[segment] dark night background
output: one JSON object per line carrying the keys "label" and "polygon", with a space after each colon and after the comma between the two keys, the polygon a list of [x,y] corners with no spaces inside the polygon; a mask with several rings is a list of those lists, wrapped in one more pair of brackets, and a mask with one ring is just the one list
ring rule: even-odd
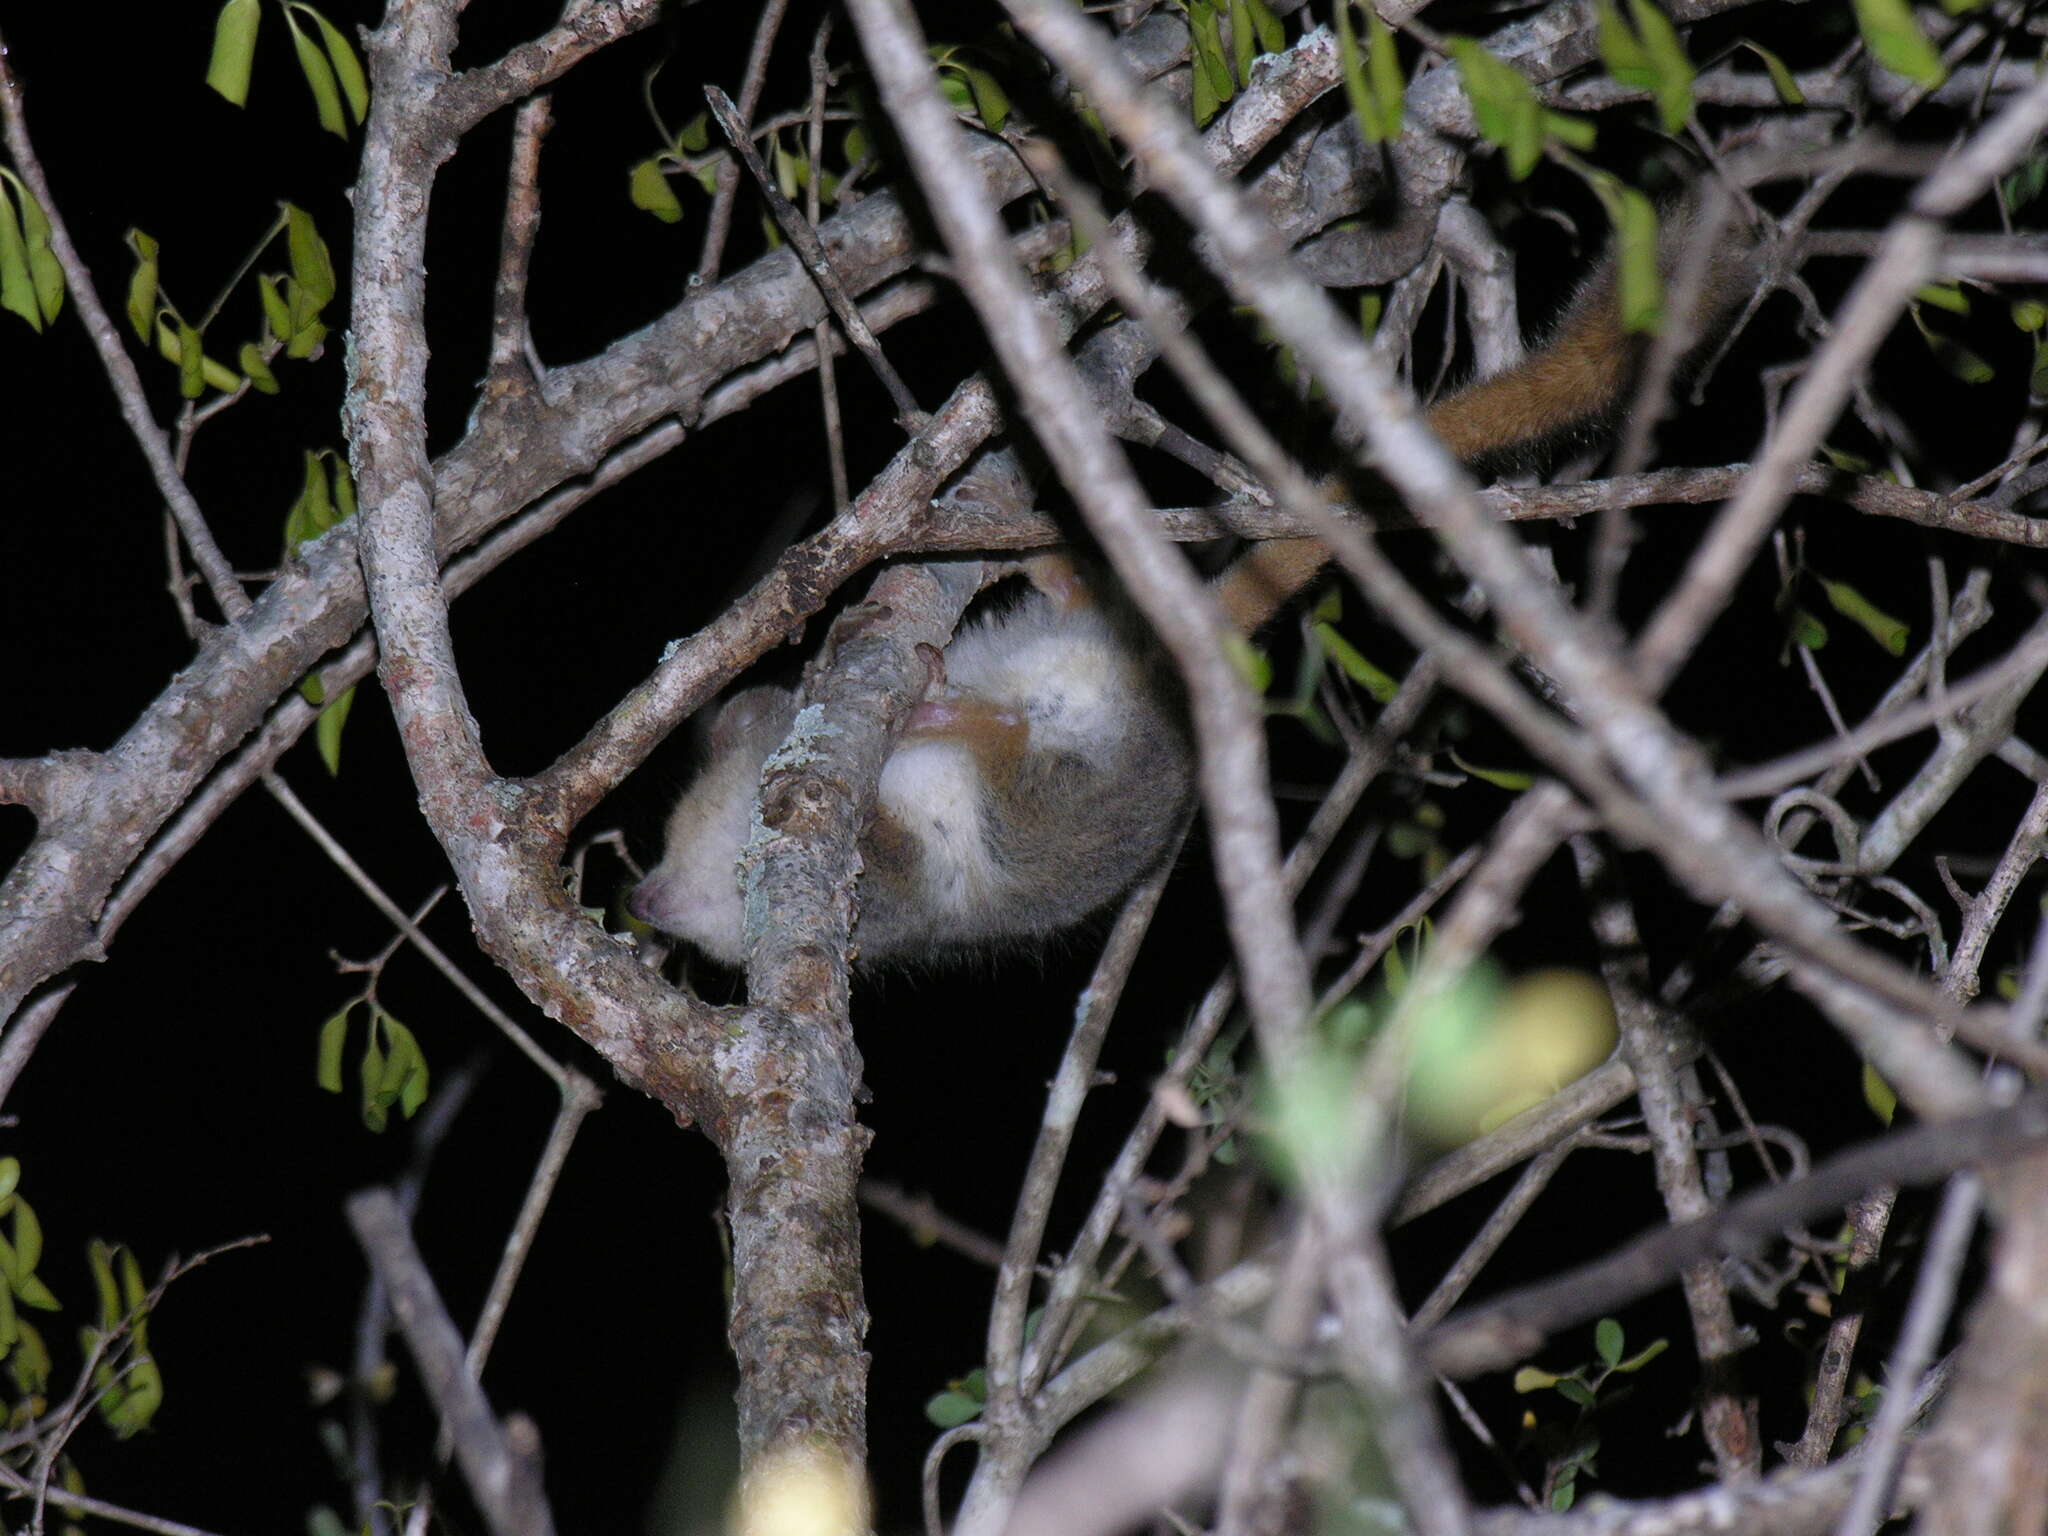
{"label": "dark night background", "polygon": [[[344,1504],[306,1399],[305,1368],[347,1362],[362,1269],[339,1213],[344,1194],[404,1166],[404,1129],[377,1138],[312,1080],[317,1026],[359,983],[329,959],[377,954],[389,929],[264,793],[249,793],[147,900],[64,1010],[12,1099],[4,1137],[49,1235],[43,1270],[67,1311],[43,1323],[63,1384],[90,1291],[81,1251],[93,1234],[134,1245],[152,1275],[167,1257],[261,1231],[268,1245],[224,1256],[175,1286],[150,1327],[168,1393],[153,1430],[119,1447],[94,1423],[73,1445],[95,1495],[222,1531],[296,1528],[314,1503]],[[716,1160],[475,957],[452,895],[427,926],[549,1048],[611,1087],[575,1148],[484,1381],[496,1405],[537,1417],[564,1532],[638,1530],[683,1415],[705,1457],[681,1475],[713,1510],[730,1441]],[[56,195],[110,305],[121,296],[131,224],[162,240],[165,286],[188,312],[202,311],[285,197],[313,211],[344,264],[345,189],[359,148],[318,131],[275,12],[268,13],[250,109],[236,112],[202,85],[212,5],[8,9],[4,34]],[[828,495],[813,383],[806,377],[608,493],[456,607],[456,640],[491,760],[509,774],[542,767],[747,579],[769,529]],[[45,337],[0,316],[0,755],[109,746],[189,653],[165,593],[160,504],[69,308]],[[870,984],[856,1005],[876,1136],[868,1168],[984,1231],[1001,1232],[1088,951],[1081,942],[1051,960]],[[702,5],[600,56],[557,89],[531,295],[540,356],[579,359],[672,306],[697,252],[697,225],[661,226],[626,202],[626,169],[658,144],[638,101],[641,71],[672,53],[656,93],[671,124],[691,116],[702,79],[736,90],[753,9]],[[380,989],[443,1077],[470,1057],[484,1062],[481,1084],[435,1163],[416,1230],[459,1324],[474,1317],[553,1110],[553,1093],[415,954],[400,952]],[[990,1278],[868,1216],[872,1444],[887,1526],[913,1522],[925,1398],[979,1360]],[[306,448],[339,447],[340,323],[322,361],[281,367],[282,397],[250,397],[199,435],[189,479],[238,570],[271,567]],[[459,437],[483,360],[509,115],[499,114],[440,176],[429,265],[434,446]],[[289,781],[403,906],[445,879],[380,700],[366,684],[349,722],[338,780],[301,743],[281,764]],[[1674,697],[1681,720],[1737,763],[1819,737],[1826,725],[1796,669],[1780,667],[1767,560]],[[1071,1167],[1099,1168],[1223,945],[1196,845],[1154,935]],[[1757,1120],[1793,1122],[1821,1149],[1871,1132],[1851,1057],[1794,1001],[1765,997],[1718,1040]],[[1597,1152],[1578,1158],[1482,1281],[1483,1290],[1609,1245],[1660,1217],[1646,1167]],[[1631,1341],[1673,1337],[1672,1369],[1642,1378],[1643,1408],[1610,1423],[1602,1487],[1645,1494],[1691,1482],[1698,1440],[1666,1438],[1685,1410],[1684,1315],[1670,1295],[1626,1315]],[[1925,555],[1998,564],[2014,557],[1805,504],[1810,559],[1926,632]],[[1667,461],[1710,464],[1747,455],[1762,423],[1754,370],[1797,353],[1782,299],[1725,367],[1714,403],[1666,432]],[[1576,885],[1559,859],[1532,890],[1499,958],[1509,968],[1590,960]],[[1883,359],[1893,377],[1919,369],[1960,407],[1940,416],[1949,462],[1986,466],[2005,456],[2015,391],[1979,410],[1901,334]],[[928,406],[978,361],[957,308],[888,332],[885,347]],[[1995,855],[2025,799],[2022,780],[1988,770],[1927,842],[1960,857]],[[683,731],[584,828],[620,827],[644,858],[691,759]],[[1488,1191],[1409,1229],[1396,1244],[1412,1302],[1475,1226]],[[1587,258],[1556,227],[1525,223],[1525,315],[1547,314]],[[1638,612],[1682,561],[1703,513],[1655,513],[1628,579]],[[841,366],[857,488],[899,441],[864,374]],[[552,21],[551,4],[475,6],[458,63],[482,62]],[[1852,719],[1885,687],[1895,663],[1845,631],[1824,661]],[[1776,1316],[1751,1310],[1767,1403],[1796,1412],[1798,1356]],[[1684,942],[1699,918],[1640,861],[1631,866],[1651,930]],[[1484,833],[1505,797],[1479,784],[1444,798],[1450,848]],[[795,100],[816,7],[797,4],[766,105]],[[1286,724],[1275,728],[1279,777],[1317,783],[1332,763]],[[1410,868],[1363,896],[1347,926],[1373,928],[1413,889]],[[425,1444],[426,1414],[408,1385],[399,1396],[386,1444]],[[1474,1394],[1497,1434],[1510,1439],[1522,1404],[1492,1382]],[[2022,362],[2014,332],[1980,325],[1967,339],[2003,369]],[[728,273],[760,248],[755,204],[742,197]],[[177,406],[170,368],[142,359],[161,421]],[[1519,758],[1476,717],[1469,755],[1484,763]],[[0,806],[0,862],[26,843],[26,813]],[[1383,664],[1406,657],[1395,639],[1354,618]],[[1895,784],[1923,748],[1912,744],[1879,757]],[[1570,570],[1584,533],[1544,528]],[[1827,302],[1850,274],[1839,263],[1812,269]],[[1545,189],[1598,229],[1579,188]],[[2023,621],[2010,584],[1994,640]],[[1543,1358],[1562,1366],[1591,1352],[1568,1339]],[[593,901],[621,877],[599,851]],[[1766,1417],[1766,1442],[1799,1431]]]}

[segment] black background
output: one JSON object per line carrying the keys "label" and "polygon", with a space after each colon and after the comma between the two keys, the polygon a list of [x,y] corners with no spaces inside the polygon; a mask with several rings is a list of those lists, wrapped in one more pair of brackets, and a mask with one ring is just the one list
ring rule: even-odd
{"label": "black background", "polygon": [[[134,1244],[151,1272],[168,1256],[261,1231],[269,1244],[223,1257],[176,1286],[151,1327],[169,1393],[153,1430],[117,1448],[95,1424],[74,1445],[94,1494],[224,1531],[297,1527],[312,1504],[345,1502],[321,1447],[303,1372],[348,1360],[362,1267],[339,1217],[342,1196],[405,1165],[404,1131],[377,1138],[312,1080],[317,1025],[358,983],[332,963],[380,951],[389,930],[265,794],[248,794],[149,898],[77,990],[14,1095],[6,1138],[50,1237],[43,1271],[68,1308],[49,1336],[62,1379],[89,1295],[81,1248],[91,1234]],[[485,1380],[495,1402],[539,1420],[561,1529],[615,1532],[653,1520],[653,1491],[679,1437],[694,1448],[669,1473],[698,1514],[717,1508],[731,1451],[716,1158],[638,1094],[615,1086],[577,1144]],[[718,425],[595,503],[456,607],[457,650],[491,761],[507,774],[541,768],[758,569],[767,532],[792,518],[815,522],[828,484],[809,379]],[[275,11],[268,14],[251,105],[235,111],[203,86],[210,6],[12,9],[4,33],[59,205],[117,314],[131,224],[162,240],[165,286],[189,314],[202,311],[286,197],[313,211],[341,260],[356,144],[318,132]],[[0,754],[110,746],[190,652],[165,593],[160,504],[69,309],[45,337],[0,318]],[[876,1176],[931,1194],[962,1221],[1000,1233],[1088,954],[1081,940],[1048,958],[870,984],[857,1003]],[[662,226],[626,202],[626,170],[658,142],[638,100],[641,71],[668,54],[657,95],[672,124],[694,113],[697,80],[736,90],[752,9],[701,6],[596,58],[557,90],[530,304],[540,356],[574,361],[671,307],[697,254],[697,221]],[[429,1182],[417,1232],[456,1318],[474,1317],[553,1110],[552,1091],[413,954],[400,953],[381,994],[443,1073],[475,1059],[482,1077]],[[980,1359],[988,1276],[869,1217],[873,1456],[888,1525],[912,1523],[925,1398]],[[250,397],[199,435],[189,480],[239,571],[272,567],[305,448],[339,447],[340,334],[317,363],[281,366],[283,397]],[[433,447],[457,440],[482,372],[509,113],[472,135],[438,181],[429,254]],[[282,765],[297,790],[403,905],[445,878],[375,688],[364,687],[333,780],[304,743]],[[1074,1156],[1077,1170],[1100,1167],[1223,945],[1196,844],[1157,928]],[[1738,763],[1820,737],[1826,725],[1795,668],[1783,668],[1767,570],[1672,696],[1679,720]],[[1764,998],[1720,1042],[1757,1119],[1795,1122],[1819,1148],[1872,1131],[1850,1056],[1795,1002]],[[1485,1289],[1617,1241],[1660,1215],[1641,1161],[1596,1153],[1577,1158],[1482,1282]],[[2012,559],[1825,507],[1801,507],[1813,562],[1925,631],[1925,557]],[[1761,427],[1756,370],[1799,351],[1780,299],[1722,372],[1711,401],[1665,433],[1669,461],[1711,464],[1747,455]],[[1626,1494],[1686,1486],[1702,1454],[1696,1437],[1670,1438],[1686,1407],[1683,1351],[1641,1382],[1647,1408],[1609,1423],[1604,1485]],[[1983,467],[2003,457],[2017,393],[2001,384],[1969,396],[1905,333],[1888,343],[1881,378],[1909,377],[1947,462]],[[1562,859],[1543,873],[1497,958],[1508,968],[1589,961],[1580,897]],[[980,359],[957,308],[891,331],[886,346],[927,407]],[[1926,842],[1966,860],[1995,854],[2026,796],[2019,779],[1988,769]],[[665,803],[690,770],[685,731],[593,818],[651,854]],[[544,1044],[607,1083],[608,1072],[467,948],[466,919],[451,896],[427,925]],[[1526,314],[1547,313],[1583,267],[1590,247],[1554,224],[1522,222]],[[1756,1312],[1768,1439],[1797,1437],[1799,1351],[1782,1318]],[[1633,618],[1683,561],[1702,514],[1655,512],[1628,579]],[[1411,1302],[1472,1228],[1483,1197],[1421,1222],[1397,1246]],[[842,367],[856,487],[900,441],[876,390]],[[466,16],[459,65],[485,61],[552,20],[549,6],[497,3]],[[1841,625],[1825,662],[1852,718],[1884,688],[1894,663]],[[1700,916],[1638,860],[1631,865],[1659,964],[1673,960]],[[766,104],[796,102],[815,7],[796,5]],[[1506,796],[1478,784],[1445,798],[1450,847],[1484,831]],[[1374,927],[1413,889],[1413,869],[1379,866],[1346,926]],[[1332,768],[1297,728],[1275,727],[1278,777],[1315,783]],[[1632,1342],[1685,1331],[1668,1296],[1626,1314]],[[391,1440],[418,1455],[429,1421],[409,1386],[394,1404]],[[1978,320],[1965,334],[2006,373],[2024,358],[2015,334]],[[1496,1433],[1510,1441],[1523,1404],[1493,1382],[1475,1394]],[[1476,717],[1468,751],[1481,762],[1519,762],[1513,747]],[[728,272],[760,249],[756,204],[743,197]],[[177,410],[172,369],[142,358],[160,421]],[[1561,177],[1542,189],[1598,235],[1584,191]],[[26,844],[26,813],[0,806],[0,858]],[[1354,618],[1386,665],[1407,654],[1393,638]],[[1584,534],[1544,529],[1569,573]],[[1850,274],[1841,263],[1813,272],[1827,300]],[[1884,210],[1843,201],[1841,223],[1874,223]],[[1428,547],[1409,539],[1401,558],[1428,578]],[[1581,1338],[1544,1356],[1561,1366],[1591,1353]],[[1882,755],[1895,784],[1920,749]],[[596,855],[596,896],[622,877]],[[961,37],[985,18],[950,13]]]}

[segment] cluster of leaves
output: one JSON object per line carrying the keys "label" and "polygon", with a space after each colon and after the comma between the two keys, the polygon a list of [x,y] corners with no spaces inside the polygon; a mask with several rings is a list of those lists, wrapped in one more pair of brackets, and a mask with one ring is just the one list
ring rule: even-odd
{"label": "cluster of leaves", "polygon": [[[6,1459],[22,1469],[55,1452],[45,1445],[46,1435],[56,1435],[59,1447],[74,1421],[67,1411],[51,1421],[48,1395],[54,1362],[42,1332],[20,1312],[21,1307],[55,1314],[62,1304],[37,1272],[45,1249],[41,1222],[19,1189],[22,1171],[18,1158],[0,1156],[0,1218],[8,1221],[8,1234],[0,1239],[0,1350],[14,1394],[5,1418],[11,1441]],[[97,1320],[80,1326],[78,1337],[86,1384],[101,1419],[118,1439],[126,1439],[150,1425],[163,1401],[164,1379],[148,1345],[147,1326],[154,1299],[131,1249],[96,1239],[87,1245],[87,1259],[97,1298]],[[68,1456],[56,1456],[56,1480],[70,1492],[83,1493],[83,1477]]]}
{"label": "cluster of leaves", "polygon": [[[303,0],[280,0],[281,13],[290,32],[299,66],[313,96],[321,127],[345,139],[348,135],[347,117],[360,126],[366,117],[369,93],[365,72],[352,44],[324,15]],[[206,78],[207,84],[236,106],[245,106],[251,82],[261,14],[261,0],[227,0],[218,16]],[[310,21],[320,41],[309,37],[301,16]]]}
{"label": "cluster of leaves", "polygon": [[389,1122],[390,1111],[395,1107],[409,1120],[425,1102],[429,1092],[429,1070],[414,1034],[372,998],[357,998],[329,1018],[319,1032],[317,1079],[320,1088],[337,1095],[344,1091],[344,1063],[350,1019],[360,1004],[366,1012],[367,1028],[358,1065],[361,1112],[365,1126],[374,1133],[381,1133]]}
{"label": "cluster of leaves", "polygon": [[1599,1411],[1611,1411],[1631,1394],[1627,1383],[1609,1388],[1612,1380],[1639,1372],[1668,1348],[1668,1339],[1658,1338],[1631,1356],[1627,1354],[1623,1327],[1608,1317],[1595,1325],[1595,1358],[1560,1375],[1524,1365],[1514,1376],[1515,1391],[1526,1394],[1553,1390],[1575,1408],[1572,1417],[1563,1423],[1543,1423],[1532,1409],[1523,1420],[1523,1445],[1541,1454],[1545,1468],[1543,1494],[1551,1509],[1560,1512],[1571,1508],[1577,1497],[1579,1479],[1596,1475],[1600,1438],[1595,1420]]}
{"label": "cluster of leaves", "polygon": [[[1254,60],[1262,54],[1280,52],[1286,45],[1284,29],[1278,17],[1260,0],[1174,0],[1187,16],[1193,57],[1192,107],[1195,123],[1202,126],[1249,81]],[[1230,26],[1229,48],[1225,46],[1221,25],[1227,16]]]}
{"label": "cluster of leaves", "polygon": [[64,287],[62,272],[51,245],[51,226],[46,213],[27,186],[12,172],[0,168],[0,307],[19,315],[36,332],[55,319],[62,306]]}
{"label": "cluster of leaves", "polygon": [[257,338],[239,346],[239,373],[206,354],[203,335],[233,292],[233,284],[197,322],[189,321],[161,287],[161,244],[142,230],[132,228],[127,239],[137,262],[129,280],[126,313],[130,326],[145,344],[153,341],[162,356],[178,368],[181,396],[196,401],[208,387],[230,395],[247,385],[262,393],[277,394],[281,386],[268,364],[280,352],[292,359],[307,359],[319,353],[329,331],[321,316],[339,289],[332,257],[310,214],[288,203],[245,261],[240,275],[246,275],[267,248],[282,234],[286,243],[290,271],[255,274],[263,321]]}

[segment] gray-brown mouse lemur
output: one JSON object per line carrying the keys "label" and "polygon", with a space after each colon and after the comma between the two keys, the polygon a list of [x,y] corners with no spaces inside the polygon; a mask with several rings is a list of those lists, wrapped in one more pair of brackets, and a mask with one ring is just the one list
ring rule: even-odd
{"label": "gray-brown mouse lemur", "polygon": [[[876,815],[859,842],[864,866],[854,941],[864,968],[1030,945],[1075,924],[1113,900],[1162,859],[1192,796],[1193,758],[1175,682],[1156,649],[1121,611],[1093,601],[1062,559],[1030,562],[1034,590],[1020,602],[962,627],[881,771]],[[763,765],[795,718],[792,692],[759,686],[725,703],[711,728],[709,761],[669,817],[662,860],[630,897],[634,915],[730,966],[744,961],[743,904],[735,864],[749,836]],[[1547,343],[1514,368],[1468,386],[1428,410],[1429,424],[1455,455],[1470,462],[1525,448],[1615,413],[1643,349],[1621,323],[1611,260],[1586,283]],[[1319,572],[1328,554],[1316,540],[1282,539],[1258,544],[1217,578],[1217,595],[1236,630],[1250,636]],[[1731,311],[1748,289],[1753,263],[1748,245],[1729,241],[1710,263],[1689,327],[1696,337]],[[1692,222],[1684,213],[1666,219],[1665,268],[1674,268]]]}

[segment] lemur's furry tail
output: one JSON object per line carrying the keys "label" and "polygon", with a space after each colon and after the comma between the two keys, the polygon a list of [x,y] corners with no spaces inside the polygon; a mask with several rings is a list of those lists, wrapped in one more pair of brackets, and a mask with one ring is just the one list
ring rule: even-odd
{"label": "lemur's furry tail", "polygon": [[[1513,367],[1462,387],[1427,410],[1427,423],[1457,458],[1470,463],[1537,449],[1569,432],[1604,425],[1618,414],[1651,340],[1625,329],[1619,305],[1617,264],[1610,252],[1569,305],[1548,340]],[[1752,290],[1757,273],[1757,248],[1745,230],[1703,226],[1700,199],[1688,197],[1661,213],[1658,264],[1669,295],[1695,241],[1710,241],[1711,249],[1685,315],[1667,315],[1666,325],[1679,324],[1688,349],[1715,335]],[[1218,583],[1218,596],[1235,631],[1248,635],[1263,626],[1292,596],[1313,580],[1328,559],[1328,551],[1313,538],[1263,541],[1239,559]]]}

